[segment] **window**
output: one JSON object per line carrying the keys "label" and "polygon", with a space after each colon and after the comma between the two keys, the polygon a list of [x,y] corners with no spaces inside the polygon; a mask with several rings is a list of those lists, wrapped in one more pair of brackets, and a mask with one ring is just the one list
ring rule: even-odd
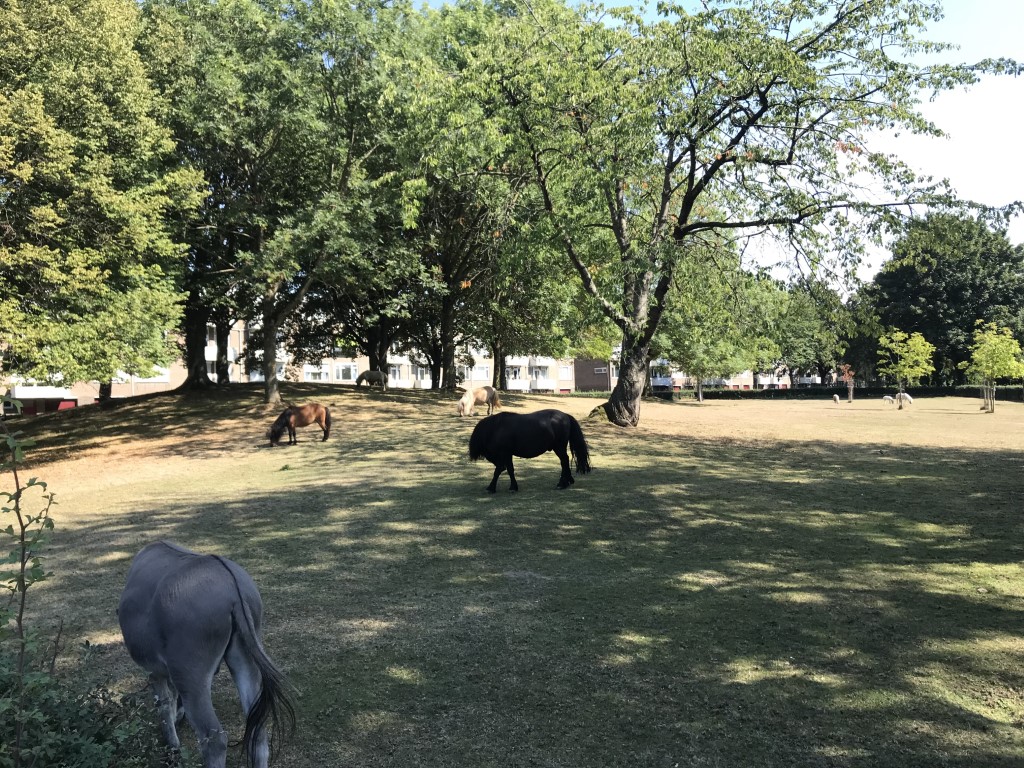
{"label": "window", "polygon": [[608,368],[606,367],[595,367],[594,369],[594,373],[597,374],[607,374],[608,372]]}
{"label": "window", "polygon": [[401,377],[401,366],[392,364],[388,368],[388,373],[389,379],[394,380],[399,380]]}
{"label": "window", "polygon": [[216,377],[217,373],[216,368],[216,361],[206,361],[207,374],[212,377]]}
{"label": "window", "polygon": [[335,370],[335,380],[340,381],[354,381],[357,376],[356,367],[355,363],[341,363],[336,365]]}
{"label": "window", "polygon": [[566,365],[562,365],[559,369],[559,376],[560,380],[571,380],[573,377],[573,370],[571,366]]}
{"label": "window", "polygon": [[217,341],[217,337],[216,326],[212,324],[207,324],[207,343],[216,345]]}
{"label": "window", "polygon": [[304,380],[308,382],[314,382],[329,381],[329,371],[324,368],[318,368],[310,366],[304,366]]}

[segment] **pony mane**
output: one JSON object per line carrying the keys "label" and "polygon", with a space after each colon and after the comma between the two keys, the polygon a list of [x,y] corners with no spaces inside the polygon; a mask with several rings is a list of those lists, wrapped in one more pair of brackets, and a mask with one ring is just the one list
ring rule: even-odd
{"label": "pony mane", "polygon": [[483,418],[476,424],[471,434],[469,442],[469,456],[470,460],[475,461],[483,456],[487,445],[493,433],[497,429],[500,415],[496,415]]}
{"label": "pony mane", "polygon": [[288,406],[277,418],[269,429],[267,435],[271,441],[276,443],[281,437],[287,428],[288,421],[292,413],[292,406]]}

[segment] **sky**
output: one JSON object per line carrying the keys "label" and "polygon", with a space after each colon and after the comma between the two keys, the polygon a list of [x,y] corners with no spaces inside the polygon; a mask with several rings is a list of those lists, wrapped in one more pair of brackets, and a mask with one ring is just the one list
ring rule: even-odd
{"label": "sky", "polygon": [[[1004,205],[1024,197],[1024,76],[985,76],[977,85],[942,93],[935,101],[922,104],[922,112],[950,136],[945,140],[906,136],[892,140],[893,150],[914,168],[937,178],[948,178],[960,196],[990,205]],[[928,39],[960,45],[959,50],[947,53],[950,60],[973,62],[989,57],[1004,57],[1024,62],[1024,0],[945,0],[945,19],[929,28]],[[1019,217],[1010,224],[1009,237],[1014,244],[1024,243],[1024,218]]]}

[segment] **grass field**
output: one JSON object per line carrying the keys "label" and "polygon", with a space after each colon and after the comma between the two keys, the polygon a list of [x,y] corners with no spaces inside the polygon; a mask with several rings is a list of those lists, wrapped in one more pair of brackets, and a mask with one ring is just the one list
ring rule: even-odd
{"label": "grass field", "polygon": [[[139,689],[145,680],[122,648],[114,610],[132,554],[157,537],[227,555],[248,568],[264,593],[266,648],[299,689],[299,730],[280,757],[282,766],[580,767],[913,766],[1024,766],[1024,405],[1002,403],[988,416],[973,399],[919,399],[901,412],[878,401],[644,403],[641,427],[627,431],[585,418],[597,401],[580,397],[507,397],[508,410],[558,407],[580,418],[592,450],[594,471],[565,492],[554,490],[559,468],[553,454],[516,464],[521,492],[485,494],[492,467],[466,460],[467,437],[478,418],[457,418],[455,397],[415,391],[383,392],[286,384],[284,396],[297,403],[314,396],[333,407],[333,436],[321,444],[317,427],[301,430],[298,446],[269,449],[262,435],[274,416],[255,387],[188,401],[170,395],[105,411],[89,408],[18,425],[38,438],[30,469],[59,495],[48,565],[55,575],[33,597],[35,624],[48,627],[63,618],[67,644],[61,667],[120,690]],[[223,671],[218,680],[218,710],[236,740],[242,732],[233,692]],[[93,647],[86,664],[79,645],[87,639]]]}

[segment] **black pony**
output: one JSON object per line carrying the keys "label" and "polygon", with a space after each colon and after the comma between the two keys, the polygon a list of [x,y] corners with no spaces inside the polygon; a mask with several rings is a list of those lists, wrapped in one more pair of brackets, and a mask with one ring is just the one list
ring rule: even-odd
{"label": "black pony", "polygon": [[510,491],[518,491],[518,485],[514,473],[513,456],[532,458],[553,450],[561,461],[561,474],[557,487],[562,490],[574,483],[569,460],[568,448],[576,462],[577,474],[591,472],[589,449],[578,421],[573,416],[552,408],[526,414],[506,412],[485,417],[476,424],[469,441],[469,454],[471,461],[483,457],[495,465],[494,475],[486,491],[494,493],[500,474],[507,469],[510,480]]}

